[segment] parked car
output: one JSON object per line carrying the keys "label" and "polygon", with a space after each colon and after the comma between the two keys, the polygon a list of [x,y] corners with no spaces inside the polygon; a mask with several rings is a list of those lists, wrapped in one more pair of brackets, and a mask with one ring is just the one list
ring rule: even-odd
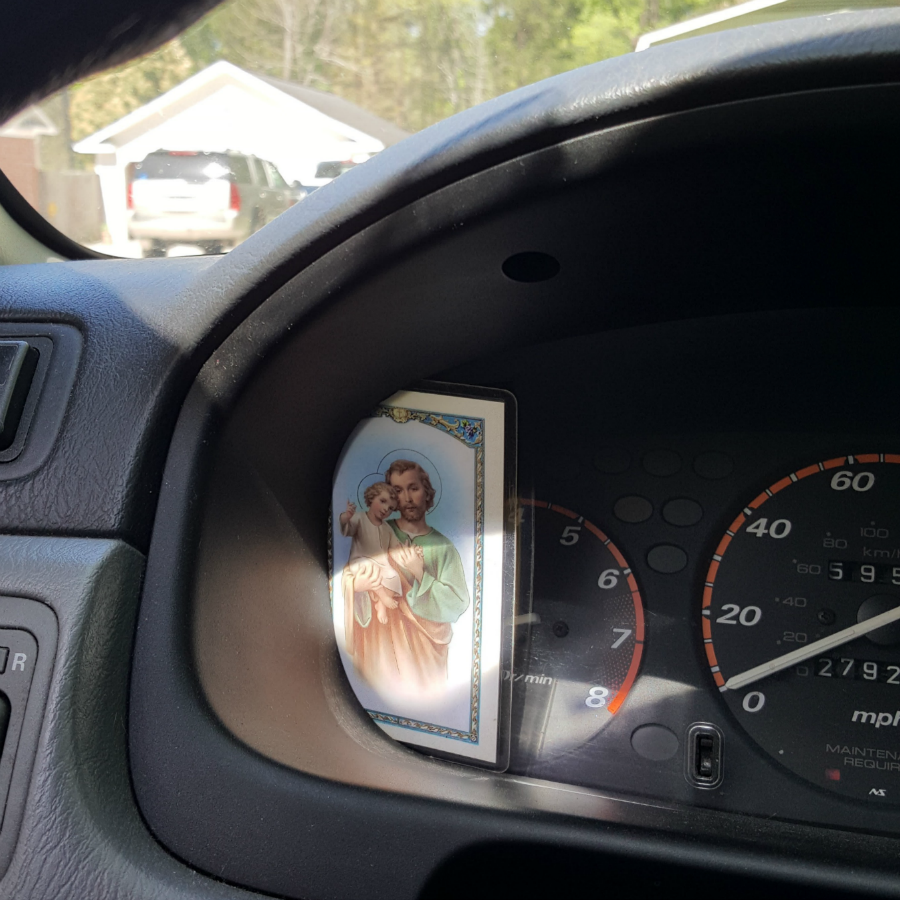
{"label": "parked car", "polygon": [[292,202],[291,206],[308,196],[310,192],[310,189],[308,189],[298,181],[296,180],[290,183],[289,189]]}
{"label": "parked car", "polygon": [[127,192],[127,202],[130,212],[129,237],[140,242],[144,256],[165,256],[171,246],[178,244],[195,244],[211,254],[233,248],[298,200],[276,167],[270,162],[248,155],[231,152],[206,152],[162,149],[151,153],[136,165]]}
{"label": "parked car", "polygon": [[307,190],[314,190],[328,183],[350,169],[366,161],[374,156],[374,153],[358,153],[348,159],[320,161],[317,165],[312,181],[306,186]]}

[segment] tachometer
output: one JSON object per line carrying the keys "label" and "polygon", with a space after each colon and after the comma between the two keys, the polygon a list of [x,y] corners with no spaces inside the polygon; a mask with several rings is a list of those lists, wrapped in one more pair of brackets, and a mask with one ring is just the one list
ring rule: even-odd
{"label": "tachometer", "polygon": [[618,548],[603,531],[580,515],[561,506],[538,500],[522,500],[524,558],[530,560],[531,572],[522,579],[531,586],[528,602],[520,604],[513,678],[512,768],[526,772],[530,765],[581,746],[606,725],[624,701],[637,675],[643,650],[644,620],[641,598],[632,569]]}
{"label": "tachometer", "polygon": [[717,688],[743,727],[768,754],[802,778],[830,790],[875,803],[900,803],[900,454],[868,453],[832,458],[797,469],[767,487],[736,515],[716,548],[706,576],[702,602],[703,647]]}

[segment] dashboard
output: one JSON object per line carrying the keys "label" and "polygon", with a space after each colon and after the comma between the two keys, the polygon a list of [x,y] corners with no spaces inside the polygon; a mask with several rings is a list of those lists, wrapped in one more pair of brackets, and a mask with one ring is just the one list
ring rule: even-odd
{"label": "dashboard", "polygon": [[[899,193],[895,71],[900,19],[886,10],[803,21],[702,38],[576,71],[498,99],[406,140],[313,194],[222,259],[96,260],[2,267],[0,296],[9,333],[56,341],[42,392],[27,400],[43,453],[0,475],[0,627],[31,631],[41,664],[20,722],[21,748],[4,748],[10,799],[0,838],[8,863],[0,894],[18,897],[441,897],[469,883],[498,894],[594,893],[598,876],[616,890],[896,896],[899,822],[896,504],[900,436],[893,413],[900,377],[893,222]],[[357,424],[397,391],[434,389],[514,398],[516,488],[509,500],[517,551],[510,661],[498,676],[509,699],[509,757],[504,772],[431,756],[385,736],[355,697],[334,639],[328,540],[333,473]],[[56,629],[21,611],[34,600],[53,611]]]}
{"label": "dashboard", "polygon": [[[886,722],[858,713],[892,706],[893,637],[877,630],[884,643],[862,636],[810,654],[805,648],[856,623],[857,608],[891,592],[892,565],[863,570],[867,559],[890,559],[891,491],[876,502],[872,488],[891,479],[894,435],[883,415],[884,398],[900,375],[892,350],[896,311],[835,308],[733,315],[629,328],[529,345],[441,372],[450,392],[473,384],[515,396],[518,422],[519,571],[512,687],[509,766],[497,785],[542,786],[564,809],[575,788],[585,788],[583,802],[607,795],[676,809],[715,810],[760,818],[885,834],[896,831],[894,745]],[[249,474],[231,452],[208,515],[194,628],[201,682],[219,718],[254,748],[285,763],[381,788],[387,773],[371,760],[334,759],[335,746],[316,748],[285,727],[297,710],[296,686],[313,677],[293,655],[295,633],[311,628],[288,586],[301,575],[290,567],[252,589],[246,579],[261,578],[247,541],[267,558],[290,552],[292,525],[270,495],[255,521]],[[460,779],[470,791],[478,770],[412,756],[358,721],[366,716],[338,668],[333,636],[328,627],[307,637],[319,663],[330,657],[324,702],[355,741],[407,771],[404,791],[438,793],[441,779]],[[723,696],[724,679],[799,649],[804,659]],[[260,595],[281,598],[266,609],[271,621],[251,621]],[[852,430],[835,430],[834,406],[852,411]],[[257,651],[244,661],[237,637]],[[540,807],[549,801],[529,796],[519,802]],[[262,691],[275,708],[258,708]],[[684,349],[702,346],[702,360]]]}

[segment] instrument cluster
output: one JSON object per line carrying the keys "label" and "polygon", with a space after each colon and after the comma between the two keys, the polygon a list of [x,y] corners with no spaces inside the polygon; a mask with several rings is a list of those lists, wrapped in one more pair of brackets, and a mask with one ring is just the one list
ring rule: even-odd
{"label": "instrument cluster", "polygon": [[[715,805],[738,794],[780,784],[840,795],[883,810],[900,802],[900,767],[895,730],[900,717],[900,568],[894,500],[900,495],[900,456],[886,452],[844,453],[816,460],[816,439],[778,438],[747,448],[747,438],[706,437],[708,449],[676,439],[607,445],[574,465],[583,474],[576,484],[552,470],[534,473],[535,491],[553,500],[522,498],[522,551],[528,562],[516,625],[518,674],[514,689],[512,771],[553,780]],[[784,476],[770,480],[768,456],[788,448]]]}
{"label": "instrument cluster", "polygon": [[[724,397],[722,383],[692,381],[681,371],[654,396],[646,378],[636,378],[633,394],[604,391],[602,372],[616,358],[604,352],[608,336],[595,338],[595,353],[582,355],[590,338],[545,345],[540,376],[523,354],[458,373],[513,392],[519,404],[519,597],[515,627],[510,773],[673,803],[882,832],[900,832],[900,520],[900,439],[885,432],[880,421],[844,434],[817,411],[790,413],[795,397],[767,393],[766,381]],[[757,429],[732,427],[764,397],[772,401]],[[668,426],[657,432],[639,430],[628,402],[645,405],[648,419]],[[666,400],[680,390],[691,395],[681,416]],[[702,417],[694,411],[713,399],[719,404]],[[573,380],[582,386],[576,395],[565,389]]]}

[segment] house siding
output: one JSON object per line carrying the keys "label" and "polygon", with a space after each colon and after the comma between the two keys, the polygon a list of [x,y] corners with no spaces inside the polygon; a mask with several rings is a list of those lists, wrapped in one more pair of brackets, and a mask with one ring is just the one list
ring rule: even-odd
{"label": "house siding", "polygon": [[34,139],[28,138],[0,137],[0,168],[14,186],[33,207],[38,208],[40,200],[40,181],[36,161]]}

